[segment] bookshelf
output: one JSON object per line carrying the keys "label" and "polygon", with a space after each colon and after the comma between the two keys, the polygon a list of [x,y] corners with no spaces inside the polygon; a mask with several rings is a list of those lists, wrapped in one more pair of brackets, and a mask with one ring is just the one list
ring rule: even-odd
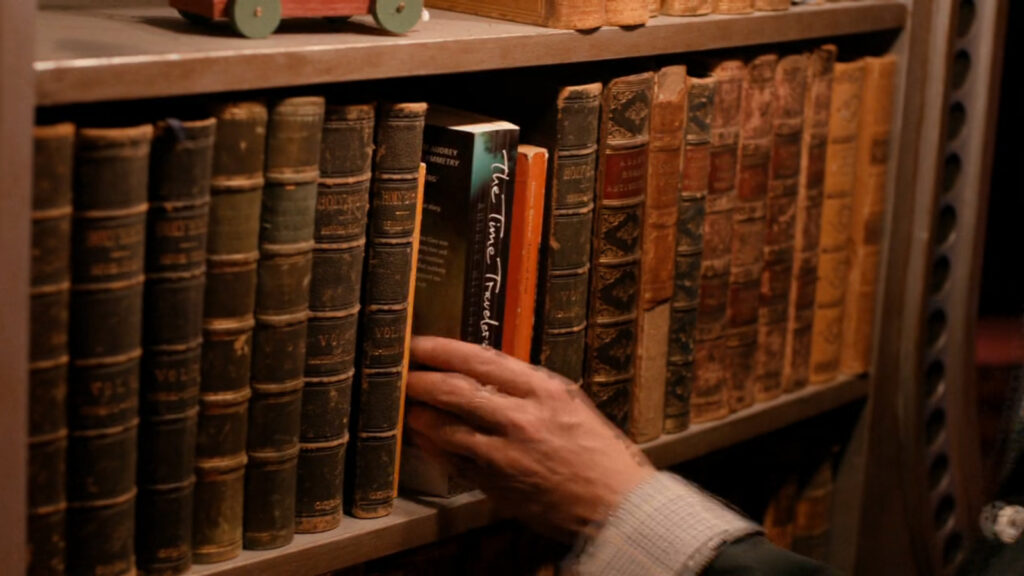
{"label": "bookshelf", "polygon": [[[25,519],[28,292],[32,112],[33,108],[362,81],[609,60],[878,33],[902,60],[897,91],[882,275],[871,377],[845,379],[823,387],[814,387],[647,444],[643,448],[659,467],[681,462],[860,400],[865,404],[836,477],[832,563],[848,572],[875,566],[915,573],[951,573],[957,564],[923,559],[937,544],[915,533],[931,516],[927,492],[918,476],[928,469],[917,452],[907,465],[901,455],[921,450],[920,431],[903,437],[909,427],[923,428],[923,416],[915,406],[907,416],[900,407],[919,400],[919,340],[922,327],[924,264],[931,244],[929,227],[941,161],[942,120],[928,104],[928,94],[943,93],[947,63],[933,55],[950,35],[949,14],[958,0],[874,0],[794,7],[787,12],[689,19],[660,16],[638,30],[607,28],[587,33],[552,30],[436,10],[413,32],[403,38],[384,34],[361,16],[339,26],[316,20],[286,21],[272,38],[256,42],[234,36],[226,25],[204,29],[191,26],[158,0],[112,1],[53,0],[37,10],[36,0],[0,3],[0,61],[4,69],[0,92],[0,167],[5,189],[0,196],[0,331],[0,431],[5,437],[0,453],[9,470],[0,479],[0,557],[11,566],[25,565]],[[447,501],[400,498],[391,517],[366,522],[346,517],[339,529],[319,535],[297,535],[294,544],[272,552],[246,552],[226,563],[194,567],[190,574],[318,574],[434,541],[490,523],[495,517],[486,499],[473,492]],[[973,520],[959,511],[951,530],[973,531]],[[959,420],[952,418],[946,435],[955,435]],[[909,512],[902,507],[901,497],[909,499]]]}

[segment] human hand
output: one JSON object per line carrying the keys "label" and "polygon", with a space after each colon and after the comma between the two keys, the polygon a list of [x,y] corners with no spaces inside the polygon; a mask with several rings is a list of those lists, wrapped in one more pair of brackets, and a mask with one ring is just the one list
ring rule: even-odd
{"label": "human hand", "polygon": [[454,340],[426,336],[414,338],[410,347],[413,364],[437,371],[409,370],[406,427],[410,440],[434,458],[468,478],[492,498],[498,507],[539,527],[574,536],[606,518],[627,493],[655,472],[641,451],[602,416],[576,384],[545,369],[527,364],[492,349]]}

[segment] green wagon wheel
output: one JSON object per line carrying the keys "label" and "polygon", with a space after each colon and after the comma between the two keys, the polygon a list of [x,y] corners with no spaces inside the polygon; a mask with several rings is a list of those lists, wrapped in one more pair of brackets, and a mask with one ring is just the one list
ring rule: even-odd
{"label": "green wagon wheel", "polygon": [[396,33],[404,33],[410,30],[419,22],[423,8],[423,0],[374,0],[372,15],[377,24],[384,29]]}
{"label": "green wagon wheel", "polygon": [[209,24],[212,20],[212,19],[203,15],[179,9],[178,11],[181,16],[187,21],[193,24],[202,25]]}
{"label": "green wagon wheel", "polygon": [[281,7],[280,0],[233,0],[230,7],[229,14],[232,25],[239,34],[249,38],[264,38],[270,36],[277,28],[281,20]]}

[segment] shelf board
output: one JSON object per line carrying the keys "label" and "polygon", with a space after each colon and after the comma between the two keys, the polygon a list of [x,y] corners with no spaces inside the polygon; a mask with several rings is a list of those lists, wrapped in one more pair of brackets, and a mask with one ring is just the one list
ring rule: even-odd
{"label": "shelf board", "polygon": [[79,8],[41,9],[36,20],[36,51],[37,104],[41,106],[160,97],[474,71],[644,56],[830,37],[901,28],[907,19],[906,6],[900,0],[874,0],[794,7],[789,11],[760,13],[744,16],[656,17],[645,27],[626,29],[608,27],[589,32],[556,30],[432,9],[431,19],[404,36],[395,36],[378,29],[368,17],[356,17],[346,25],[306,19],[284,21],[276,35],[260,41],[236,37],[225,21],[206,27],[188,24],[168,7]]}
{"label": "shelf board", "polygon": [[[380,519],[362,520],[345,517],[338,529],[320,534],[297,535],[291,545],[272,551],[243,551],[239,557],[223,563],[195,566],[190,575],[238,576],[251,573],[313,576],[412,548],[487,525],[497,518],[488,499],[477,491],[448,499],[420,497],[400,497],[391,515]],[[825,386],[812,387],[736,413],[722,420],[695,425],[683,432],[664,436],[641,447],[656,466],[663,468],[763,434],[866,397],[868,386],[867,377],[845,378]]]}

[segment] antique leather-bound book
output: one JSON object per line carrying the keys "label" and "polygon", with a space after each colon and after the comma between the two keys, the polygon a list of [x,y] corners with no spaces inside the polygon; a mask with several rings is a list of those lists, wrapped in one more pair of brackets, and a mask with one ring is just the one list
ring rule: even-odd
{"label": "antique leather-bound book", "polygon": [[322,97],[303,96],[281,99],[270,107],[267,129],[265,184],[260,219],[258,282],[256,294],[251,377],[252,396],[250,400],[243,533],[244,547],[251,549],[273,549],[288,544],[293,538],[303,376],[306,357],[306,343],[320,149],[326,102]]}
{"label": "antique leather-bound book", "polygon": [[683,129],[683,168],[678,203],[674,252],[674,282],[671,303],[666,369],[663,432],[668,433],[682,432],[690,425],[690,397],[696,376],[694,368],[695,346],[703,240],[705,204],[709,182],[710,164],[711,118],[717,81],[712,77],[687,77],[685,125]]}
{"label": "antique leather-bound book", "polygon": [[818,279],[816,287],[810,359],[810,383],[815,384],[829,382],[837,376],[842,342],[843,311],[849,274],[850,223],[853,191],[855,186],[857,143],[865,68],[863,60],[852,62],[835,63],[826,157],[818,262]]}
{"label": "antique leather-bound book", "polygon": [[662,0],[648,0],[648,12],[649,18],[657,17],[660,13]]}
{"label": "antique leather-bound book", "polygon": [[200,390],[203,305],[210,184],[216,123],[214,117],[195,120],[169,119],[156,123],[151,154],[143,328],[143,348],[138,466],[137,541],[138,569],[145,574],[181,574],[191,566],[194,472],[198,399]]}
{"label": "antique leather-bound book", "polygon": [[784,11],[789,9],[792,0],[754,0],[754,9],[757,11]]}
{"label": "antique leather-bound book", "polygon": [[714,0],[713,12],[717,14],[748,14],[754,12],[754,4],[755,0]]}
{"label": "antique leather-bound book", "polygon": [[814,473],[809,481],[796,498],[792,532],[792,552],[823,562],[828,559],[829,549],[829,533],[831,526],[831,515],[833,495],[833,479],[832,462],[830,458],[826,458]]}
{"label": "antique leather-bound book", "polygon": [[422,203],[420,162],[427,105],[423,103],[389,103],[378,106],[374,160],[367,233],[367,251],[362,295],[363,303],[356,382],[353,386],[351,437],[345,481],[344,507],[354,517],[369,518],[385,516],[392,510],[397,491],[400,434],[404,379],[408,368],[408,351],[420,208]]}
{"label": "antique leather-bound book", "polygon": [[663,0],[661,8],[662,14],[677,16],[695,16],[711,14],[713,6],[713,0]]}
{"label": "antique leather-bound book", "polygon": [[775,92],[774,78],[779,56],[765,53],[747,64],[742,93],[740,140],[731,244],[731,256],[725,337],[724,360],[729,380],[728,402],[731,412],[751,406],[754,401],[754,374],[755,354],[758,348],[759,307],[762,278],[764,241],[766,229],[766,204],[772,149],[772,130],[775,111]]}
{"label": "antique leather-bound book", "polygon": [[242,549],[242,521],[250,383],[253,319],[257,275],[258,245],[266,138],[267,110],[263,103],[251,101],[224,104],[216,111],[217,126],[211,182],[205,293],[204,297],[199,412],[196,440],[196,478],[192,534],[194,563],[207,563],[226,560],[237,555]]}
{"label": "antique leather-bound book", "polygon": [[135,573],[134,551],[137,431],[139,418],[139,390],[149,152],[154,128],[149,125],[117,128],[79,128],[74,175],[74,208],[72,232],[72,283],[69,336],[71,364],[68,397],[69,408],[67,562],[67,573],[123,575]]}
{"label": "antique leather-bound book", "polygon": [[36,126],[34,132],[34,170],[32,204],[32,227],[30,328],[28,519],[28,575],[33,576],[64,574],[66,541],[65,528],[67,504],[66,487],[66,460],[68,441],[67,413],[68,373],[68,322],[71,281],[70,261],[72,217],[72,174],[74,155],[75,126],[70,123]]}
{"label": "antique leather-bound book", "polygon": [[765,512],[762,524],[765,537],[775,545],[788,550],[792,548],[795,509],[798,489],[797,477],[793,476],[787,479],[772,498]]}
{"label": "antique leather-bound book", "polygon": [[804,128],[802,139],[799,186],[796,206],[793,273],[791,283],[783,378],[783,391],[794,391],[806,387],[809,377],[811,340],[818,269],[818,258],[826,148],[836,49],[834,45],[824,45],[808,53],[808,69],[805,87]]}
{"label": "antique leather-bound book", "polygon": [[545,188],[547,177],[548,151],[540,147],[521,143],[518,148],[512,211],[512,222],[508,271],[508,289],[506,297],[502,351],[525,362],[530,362],[536,303],[538,269],[545,203]]}
{"label": "antique leather-bound book", "polygon": [[788,55],[780,60],[775,75],[775,111],[769,180],[766,201],[766,224],[764,236],[764,261],[758,317],[758,346],[754,364],[754,387],[756,401],[766,401],[781,395],[785,353],[785,342],[788,329],[789,304],[794,256],[796,210],[799,182],[805,87],[807,64],[804,54]]}
{"label": "antique leather-bound book", "polygon": [[716,84],[711,116],[708,192],[706,197],[703,233],[703,249],[700,271],[699,297],[694,344],[696,376],[690,398],[691,422],[697,423],[724,417],[729,414],[728,393],[730,374],[725,358],[725,335],[731,263],[734,207],[736,200],[736,180],[741,122],[742,96],[745,66],[740,60],[727,60],[717,64],[711,72]]}
{"label": "antique leather-bound book", "polygon": [[857,150],[857,166],[851,218],[851,263],[844,310],[843,331],[839,370],[845,374],[859,374],[867,371],[870,366],[872,339],[879,274],[882,235],[884,230],[885,194],[887,180],[893,99],[893,85],[897,59],[891,55],[865,58],[865,75]]}
{"label": "antique leather-bound book", "polygon": [[584,389],[604,415],[623,430],[628,430],[628,416],[636,379],[636,357],[644,203],[647,184],[650,114],[654,96],[654,74],[649,72],[613,79],[605,86],[601,122],[598,180],[592,246],[592,266]]}
{"label": "antique leather-bound book", "polygon": [[588,29],[597,28],[605,24],[605,1],[599,0],[427,0],[426,7],[464,12],[489,17],[540,25],[553,28],[572,29]]}
{"label": "antique leather-bound book", "polygon": [[631,400],[628,434],[636,442],[650,441],[661,435],[664,419],[665,387],[672,297],[674,288],[676,233],[682,174],[683,130],[686,118],[686,70],[684,66],[667,66],[658,71],[655,78],[655,93],[650,115],[650,138],[644,216],[640,303],[636,363],[637,382]]}
{"label": "antique leather-bound book", "polygon": [[321,145],[320,172],[315,221],[313,262],[300,431],[300,450],[297,474],[296,533],[319,532],[335,528],[341,521],[344,468],[354,373],[372,159],[375,106],[371,104],[327,106]]}
{"label": "antique leather-bound book", "polygon": [[587,322],[587,305],[590,277],[590,252],[597,167],[597,144],[602,85],[595,83],[559,88],[553,104],[545,102],[546,111],[540,127],[524,127],[524,137],[541,143],[552,150],[550,168],[548,172],[548,193],[545,202],[544,241],[541,245],[535,328],[532,361],[582,385]]}
{"label": "antique leather-bound book", "polygon": [[605,20],[604,24],[610,26],[639,26],[645,24],[649,17],[649,13],[648,0],[605,0]]}

